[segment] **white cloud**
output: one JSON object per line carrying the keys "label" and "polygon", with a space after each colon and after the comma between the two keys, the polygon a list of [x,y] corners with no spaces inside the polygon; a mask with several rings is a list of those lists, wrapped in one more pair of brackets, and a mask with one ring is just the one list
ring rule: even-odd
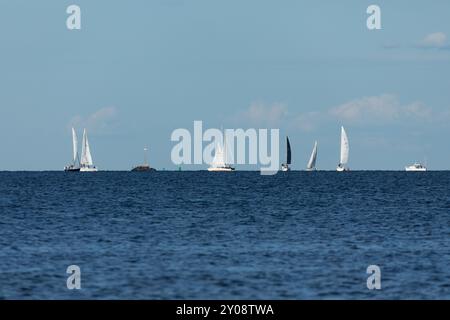
{"label": "white cloud", "polygon": [[278,103],[267,105],[263,103],[252,103],[247,110],[237,114],[234,119],[237,123],[259,127],[265,127],[278,128],[283,127],[288,129],[310,132],[322,127],[339,124],[367,125],[376,126],[406,124],[411,121],[417,122],[422,121],[437,123],[443,118],[448,119],[450,115],[445,116],[445,113],[437,113],[420,101],[414,101],[406,104],[402,103],[396,95],[392,94],[382,94],[375,96],[370,96],[354,99],[334,107],[329,108],[322,111],[311,111],[294,113],[289,111],[286,105]]}
{"label": "white cloud", "polygon": [[435,48],[442,48],[446,46],[447,44],[447,37],[445,33],[441,32],[436,32],[426,35],[422,40],[420,44],[422,47]]}
{"label": "white cloud", "polygon": [[405,43],[397,42],[389,42],[384,44],[383,47],[385,49],[407,49],[409,48],[422,49],[426,48],[431,49],[446,49],[450,48],[450,44],[449,44],[447,35],[443,32],[434,32],[427,35],[420,40],[414,42],[409,44]]}
{"label": "white cloud", "polygon": [[338,106],[334,107],[329,110],[329,114],[333,117],[337,118],[342,121],[357,123],[368,123],[370,122],[383,124],[387,122],[391,122],[396,120],[417,118],[415,119],[428,119],[431,115],[431,109],[420,102],[415,102],[405,105],[401,104],[397,96],[390,94],[382,94],[384,95],[365,97],[350,101]]}
{"label": "white cloud", "polygon": [[238,114],[238,119],[243,119],[248,121],[254,125],[261,126],[271,126],[278,125],[286,117],[288,113],[287,108],[284,104],[280,103],[275,103],[270,105],[266,105],[260,102],[253,102],[247,110]]}
{"label": "white cloud", "polygon": [[117,109],[114,107],[106,107],[100,109],[93,113],[85,117],[78,115],[72,118],[69,124],[70,127],[83,128],[93,131],[99,132],[104,131],[109,127],[112,120],[116,117],[117,113]]}
{"label": "white cloud", "polygon": [[306,132],[313,131],[320,123],[320,122],[324,120],[322,114],[319,112],[314,111],[312,112],[308,112],[300,114],[293,118],[293,124],[292,122],[293,127],[294,127]]}

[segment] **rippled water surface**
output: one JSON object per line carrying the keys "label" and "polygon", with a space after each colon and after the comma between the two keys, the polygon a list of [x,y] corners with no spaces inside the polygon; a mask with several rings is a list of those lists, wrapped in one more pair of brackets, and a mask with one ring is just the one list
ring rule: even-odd
{"label": "rippled water surface", "polygon": [[[162,172],[150,173],[104,172],[89,174],[53,172],[35,173],[5,173],[0,174],[0,298],[13,299],[291,299],[371,299],[450,298],[450,172],[407,173],[403,172],[298,172],[280,173],[274,176],[262,176],[255,172],[216,173],[200,172]],[[368,291],[366,268],[373,264],[381,266],[382,290]],[[68,290],[66,286],[66,267],[73,264],[81,267],[81,290]]]}

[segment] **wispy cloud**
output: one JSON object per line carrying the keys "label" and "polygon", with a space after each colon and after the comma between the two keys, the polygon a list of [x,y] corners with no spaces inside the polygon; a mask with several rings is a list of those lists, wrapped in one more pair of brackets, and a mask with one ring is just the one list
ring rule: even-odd
{"label": "wispy cloud", "polygon": [[353,100],[332,108],[329,110],[329,114],[333,117],[343,121],[354,123],[378,123],[383,124],[403,119],[429,119],[431,116],[431,109],[420,102],[413,102],[405,105],[401,104],[397,96],[390,94],[381,94],[383,95],[365,97]]}
{"label": "wispy cloud", "polygon": [[410,123],[426,122],[429,123],[441,123],[443,118],[450,119],[450,112],[436,112],[424,103],[420,101],[414,101],[406,103],[402,102],[397,95],[385,93],[385,94],[356,98],[335,106],[322,110],[302,112],[290,112],[285,104],[281,104],[277,103],[269,105],[261,103],[254,103],[246,110],[237,114],[235,118],[241,124],[249,125],[259,127],[265,126],[273,128],[285,127],[291,130],[300,130],[306,132],[314,131],[324,126],[339,124],[379,126],[398,125],[406,125]]}
{"label": "wispy cloud", "polygon": [[419,44],[421,47],[428,48],[438,48],[438,49],[446,47],[448,45],[447,40],[447,36],[445,33],[441,32],[435,32],[429,34],[425,36]]}
{"label": "wispy cloud", "polygon": [[281,103],[275,103],[268,105],[261,102],[254,102],[244,111],[237,114],[237,119],[246,121],[255,126],[267,126],[269,127],[278,125],[285,119],[288,114],[288,111],[286,105]]}
{"label": "wispy cloud", "polygon": [[77,115],[72,118],[69,123],[69,127],[76,127],[85,128],[91,131],[96,132],[103,132],[107,131],[110,126],[112,121],[116,118],[118,112],[115,107],[104,107],[87,116],[84,117],[80,115]]}
{"label": "wispy cloud", "polygon": [[384,49],[449,49],[450,46],[447,35],[443,32],[434,32],[426,35],[423,38],[418,40],[413,43],[405,43],[395,42],[385,43],[383,46]]}
{"label": "wispy cloud", "polygon": [[301,113],[292,118],[290,125],[292,127],[297,128],[303,131],[307,132],[315,130],[321,123],[325,120],[322,113],[315,111],[311,111],[313,112],[309,112]]}

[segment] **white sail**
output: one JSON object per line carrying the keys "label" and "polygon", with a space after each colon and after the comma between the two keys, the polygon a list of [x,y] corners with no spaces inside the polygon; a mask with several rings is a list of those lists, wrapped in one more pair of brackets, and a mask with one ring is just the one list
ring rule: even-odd
{"label": "white sail", "polygon": [[90,150],[87,134],[86,129],[84,129],[83,136],[82,146],[81,165],[84,166],[92,166],[93,164],[93,162]]}
{"label": "white sail", "polygon": [[209,166],[208,171],[229,172],[231,172],[235,170],[233,167],[228,164],[228,152],[226,140],[226,137],[224,137],[223,144],[216,142],[215,151],[215,155],[210,167]]}
{"label": "white sail", "polygon": [[317,140],[314,145],[314,147],[311,156],[307,165],[307,169],[312,170],[310,169],[314,169],[316,165],[317,153]]}
{"label": "white sail", "polygon": [[341,147],[340,164],[344,165],[344,166],[348,163],[349,151],[349,143],[347,135],[345,130],[344,127],[341,127]]}
{"label": "white sail", "polygon": [[72,128],[73,147],[73,164],[75,165],[78,155],[78,142],[76,133],[74,128]]}
{"label": "white sail", "polygon": [[211,162],[211,167],[215,168],[224,167],[225,165],[225,156],[224,151],[221,145],[219,144],[217,144],[215,148],[215,154],[212,164]]}

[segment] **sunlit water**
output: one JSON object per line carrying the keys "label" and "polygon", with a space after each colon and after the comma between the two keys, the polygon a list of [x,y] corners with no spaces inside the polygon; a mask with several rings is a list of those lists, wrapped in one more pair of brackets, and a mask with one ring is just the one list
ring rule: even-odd
{"label": "sunlit water", "polygon": [[[162,172],[150,173],[104,172],[83,174],[58,172],[38,173],[4,173],[0,177],[0,298],[11,299],[304,299],[373,299],[450,298],[450,172],[407,173],[403,172],[300,172],[280,173],[274,176],[262,176],[255,172],[215,173],[201,172]],[[81,267],[81,290],[68,290],[66,268],[73,263]],[[381,268],[381,290],[368,290],[366,268],[373,263]]]}

